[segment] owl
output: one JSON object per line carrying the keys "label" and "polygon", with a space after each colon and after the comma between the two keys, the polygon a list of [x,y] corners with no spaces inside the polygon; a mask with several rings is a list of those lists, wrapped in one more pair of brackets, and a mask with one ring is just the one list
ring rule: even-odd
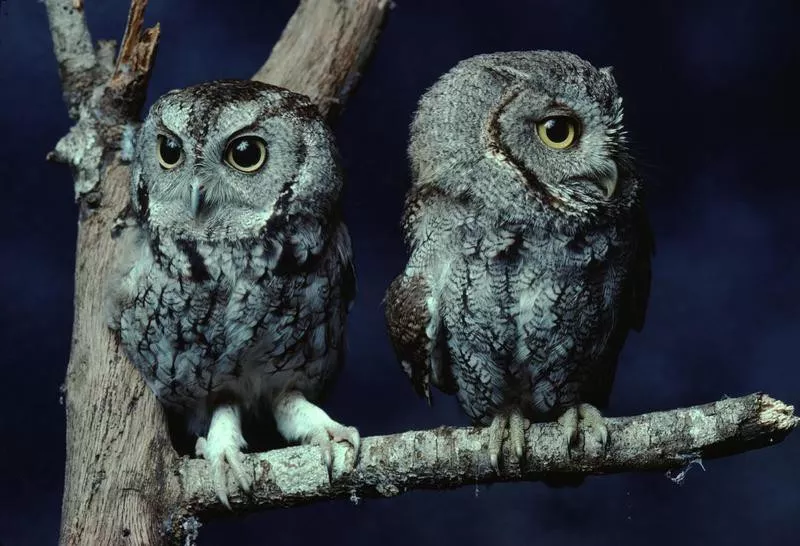
{"label": "owl", "polygon": [[320,446],[324,463],[332,467],[332,442],[348,442],[358,455],[360,438],[356,429],[336,422],[315,404],[336,378],[344,358],[346,317],[356,292],[350,238],[340,212],[341,176],[333,136],[314,105],[305,97],[281,88],[252,81],[222,80],[169,92],[154,103],[137,134],[131,168],[130,204],[135,226],[122,230],[117,271],[111,278],[109,296],[110,326],[117,332],[122,348],[167,410],[184,416],[191,433],[197,437],[196,453],[209,461],[215,490],[222,503],[229,507],[227,477],[229,468],[243,492],[251,489],[253,477],[244,472],[241,452],[247,445],[240,426],[243,414],[269,408],[280,434],[289,442]]}
{"label": "owl", "polygon": [[438,80],[422,97],[411,127],[409,151],[413,184],[407,196],[402,225],[410,255],[404,271],[389,285],[384,302],[389,335],[402,367],[419,393],[430,399],[430,384],[454,396],[475,424],[489,426],[489,460],[497,471],[504,442],[518,459],[524,456],[524,421],[555,421],[563,427],[566,449],[590,441],[605,447],[608,435],[600,410],[607,404],[621,350],[629,331],[642,329],[649,294],[653,240],[643,203],[642,186],[626,146],[622,102],[610,68],[598,68],[568,52],[534,51],[478,55],[463,61]]}

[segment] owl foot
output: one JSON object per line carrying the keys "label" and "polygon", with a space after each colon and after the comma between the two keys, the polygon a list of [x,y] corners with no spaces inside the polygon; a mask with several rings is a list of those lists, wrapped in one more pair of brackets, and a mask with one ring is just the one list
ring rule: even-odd
{"label": "owl foot", "polygon": [[290,391],[282,395],[274,402],[273,407],[274,414],[279,431],[288,442],[319,446],[322,456],[322,462],[326,465],[330,478],[334,466],[333,453],[333,442],[345,442],[350,444],[353,449],[352,468],[357,462],[360,445],[360,435],[356,428],[342,425],[329,417],[325,411],[307,400],[302,394],[296,391]]}
{"label": "owl foot", "polygon": [[228,498],[228,492],[226,474],[226,463],[231,469],[237,481],[243,492],[249,492],[252,486],[253,477],[244,469],[242,449],[247,445],[242,435],[238,408],[226,405],[216,408],[213,414],[207,437],[199,437],[195,447],[196,455],[204,458],[210,463],[212,480],[216,494],[224,506],[231,510]]}
{"label": "owl foot", "polygon": [[490,438],[488,447],[490,462],[495,471],[499,473],[499,457],[502,452],[504,432],[508,428],[508,442],[511,444],[512,450],[518,461],[522,461],[524,455],[525,437],[525,424],[524,419],[519,410],[515,409],[509,413],[496,414],[489,428]]}
{"label": "owl foot", "polygon": [[585,447],[587,438],[598,444],[603,449],[608,441],[608,430],[603,417],[599,410],[590,404],[583,403],[576,406],[571,407],[558,419],[558,423],[563,427],[567,440],[567,450],[576,444],[580,430],[583,434]]}

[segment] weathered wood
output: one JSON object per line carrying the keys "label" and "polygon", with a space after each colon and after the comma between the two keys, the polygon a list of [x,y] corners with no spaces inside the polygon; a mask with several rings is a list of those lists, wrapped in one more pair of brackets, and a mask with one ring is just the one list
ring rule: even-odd
{"label": "weathered wood", "polygon": [[[636,416],[607,419],[610,440],[604,451],[595,446],[575,446],[568,453],[563,432],[556,423],[532,424],[526,430],[526,458],[520,463],[506,449],[499,476],[491,466],[488,457],[489,430],[470,428],[443,428],[364,438],[358,465],[350,472],[349,450],[342,446],[337,447],[333,477],[330,482],[318,450],[304,446],[248,455],[245,463],[256,479],[251,496],[233,495],[231,501],[234,510],[250,510],[293,505],[340,497],[389,497],[414,489],[443,489],[502,481],[530,481],[569,474],[588,475],[647,470],[679,469],[693,463],[779,443],[799,423],[792,407],[759,392],[745,397],[725,399],[715,403]],[[185,492],[182,510],[196,514],[222,509],[213,489],[205,462],[183,458],[180,463],[179,475]]]}
{"label": "weathered wood", "polygon": [[390,0],[343,0],[333,1],[301,0],[298,8],[289,21],[280,39],[273,49],[269,58],[252,79],[281,86],[308,96],[316,103],[323,114],[329,117],[335,116],[354,89],[368,60],[391,5]]}
{"label": "weathered wood", "polygon": [[117,147],[122,124],[133,121],[140,110],[158,38],[158,27],[142,32],[141,18],[146,2],[133,1],[124,40],[126,51],[136,51],[139,62],[129,63],[130,53],[119,57],[126,67],[116,72],[112,64],[113,43],[102,43],[95,51],[84,19],[82,2],[50,0],[46,3],[67,104],[77,123],[56,147],[50,158],[68,163],[74,168],[76,195],[82,209],[77,242],[73,342],[65,384],[65,401],[67,425],[65,483],[62,511],[61,544],[154,544],[160,540],[160,526],[167,509],[178,496],[179,486],[174,474],[162,472],[175,464],[176,455],[171,448],[161,410],[131,365],[121,355],[107,328],[103,286],[114,255],[114,242],[109,236],[113,218],[127,200],[128,169],[115,158],[107,161]]}

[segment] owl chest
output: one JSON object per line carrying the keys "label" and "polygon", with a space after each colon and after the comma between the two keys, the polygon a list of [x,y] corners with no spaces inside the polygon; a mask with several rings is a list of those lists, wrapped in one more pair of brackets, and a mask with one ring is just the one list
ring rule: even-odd
{"label": "owl chest", "polygon": [[590,240],[551,241],[532,246],[520,255],[519,274],[515,280],[516,330],[518,334],[519,352],[537,361],[546,362],[555,360],[576,362],[596,357],[605,345],[606,332],[613,328],[613,309],[619,288],[615,272],[618,268],[619,250],[608,237],[598,236]]}
{"label": "owl chest", "polygon": [[188,378],[192,376],[226,378],[239,376],[255,365],[276,366],[275,362],[288,358],[286,354],[311,325],[311,310],[304,305],[312,295],[310,291],[319,289],[318,282],[309,275],[287,277],[274,274],[265,264],[261,264],[258,255],[241,253],[236,249],[222,250],[197,246],[182,252],[179,243],[169,262],[156,256],[143,262],[137,270],[140,276],[139,289],[122,315],[123,339],[129,347],[133,347],[133,361],[150,377]]}
{"label": "owl chest", "polygon": [[619,250],[607,236],[577,241],[567,238],[522,236],[516,239],[514,245],[499,252],[488,246],[485,252],[466,255],[454,274],[456,290],[448,299],[451,308],[463,319],[452,327],[471,330],[466,337],[483,340],[498,355],[505,355],[516,367],[528,363],[574,362],[595,357],[604,348],[606,332],[613,327],[614,305],[618,292]]}

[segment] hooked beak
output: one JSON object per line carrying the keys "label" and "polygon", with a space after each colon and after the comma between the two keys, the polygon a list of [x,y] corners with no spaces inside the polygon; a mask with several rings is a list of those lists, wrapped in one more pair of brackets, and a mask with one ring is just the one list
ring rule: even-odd
{"label": "hooked beak", "polygon": [[616,165],[614,162],[610,162],[593,182],[605,193],[606,199],[610,199],[614,194],[617,186],[618,178],[618,170]]}
{"label": "hooked beak", "polygon": [[202,208],[205,200],[205,189],[203,184],[195,180],[191,185],[191,201],[190,205],[193,218],[197,218],[199,212]]}

